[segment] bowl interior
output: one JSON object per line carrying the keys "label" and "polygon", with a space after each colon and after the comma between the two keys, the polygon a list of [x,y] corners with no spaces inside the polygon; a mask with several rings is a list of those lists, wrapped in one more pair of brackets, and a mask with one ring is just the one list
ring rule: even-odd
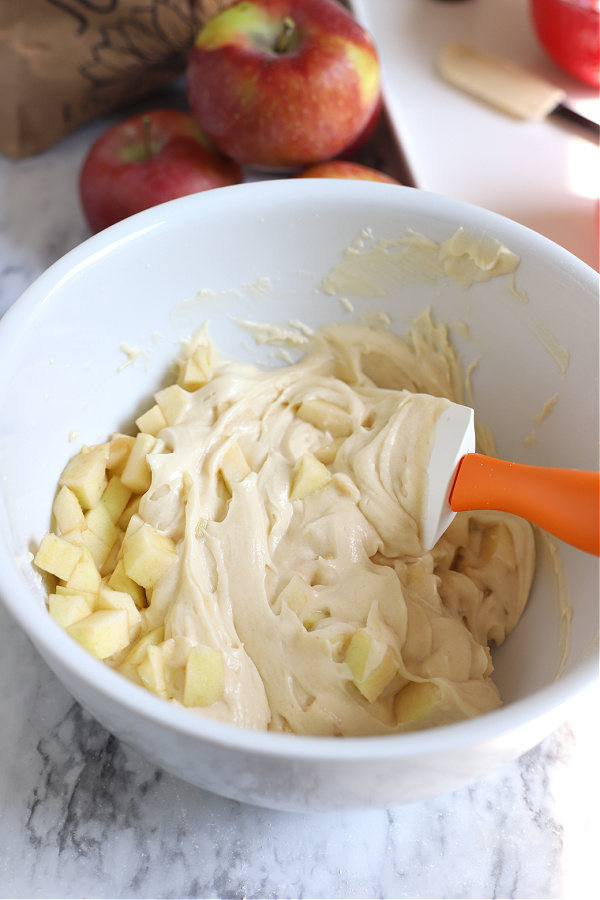
{"label": "bowl interior", "polygon": [[[0,325],[0,563],[6,604],[50,657],[56,644],[55,628],[43,610],[43,586],[32,570],[29,556],[48,527],[57,478],[67,459],[83,445],[102,441],[115,430],[128,430],[155,390],[166,382],[180,342],[207,321],[217,347],[233,357],[272,366],[283,364],[276,347],[257,344],[244,321],[279,324],[300,321],[313,328],[335,321],[359,320],[372,310],[388,313],[393,331],[401,334],[426,307],[448,326],[466,367],[476,363],[472,378],[475,410],[494,432],[499,454],[519,462],[595,469],[598,464],[598,275],[556,246],[516,224],[469,206],[415,190],[371,183],[290,181],[243,185],[189,197],[144,213],[92,238],[45,273],[7,314]],[[543,539],[532,597],[519,627],[494,655],[497,683],[506,702],[522,699],[553,681],[566,650],[565,673],[571,672],[598,650],[598,560],[560,544],[555,555]],[[463,291],[449,277],[400,285],[381,277],[378,297],[362,290],[327,295],[320,287],[323,277],[342,261],[345,250],[365,231],[374,242],[397,238],[409,228],[439,242],[449,237],[459,225],[497,238],[522,257],[515,276],[501,276]],[[568,649],[559,603],[570,600],[574,611]],[[549,416],[535,423],[545,403],[558,397]],[[559,589],[556,568],[558,559],[565,584]]]}

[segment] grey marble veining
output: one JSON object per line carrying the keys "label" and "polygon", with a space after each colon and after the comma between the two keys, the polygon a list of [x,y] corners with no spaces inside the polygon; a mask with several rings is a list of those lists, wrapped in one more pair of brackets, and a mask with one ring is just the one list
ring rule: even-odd
{"label": "grey marble veining", "polygon": [[89,233],[80,210],[77,189],[77,173],[86,149],[79,136],[65,139],[60,148],[28,159],[13,161],[0,155],[0,314],[6,311],[9,306],[34,279],[52,263],[87,237]]}
{"label": "grey marble veining", "polygon": [[[302,816],[245,806],[195,789],[150,765],[93,721],[63,689],[4,610],[0,608],[0,847],[0,897],[201,898],[383,897],[394,898],[555,898],[584,900],[598,894],[597,857],[600,834],[598,807],[598,699],[520,760],[467,788],[441,798],[388,811]],[[77,172],[90,143],[107,122],[88,126],[45,154],[15,163],[0,156],[0,314],[6,310],[41,271],[89,235],[77,199]]]}

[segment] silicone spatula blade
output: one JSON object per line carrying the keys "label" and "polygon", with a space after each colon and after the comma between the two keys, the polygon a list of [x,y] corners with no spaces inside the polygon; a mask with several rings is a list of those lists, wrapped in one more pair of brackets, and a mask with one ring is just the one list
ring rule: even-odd
{"label": "silicone spatula blade", "polygon": [[443,48],[438,59],[439,72],[447,82],[508,115],[525,120],[541,120],[552,114],[575,123],[585,129],[588,134],[597,139],[600,133],[600,124],[583,116],[563,103],[565,91],[510,61],[491,55],[462,43],[454,42]]}
{"label": "silicone spatula blade", "polygon": [[426,549],[431,549],[446,529],[458,511],[490,509],[512,513],[526,519],[562,540],[588,553],[600,555],[600,473],[591,471],[527,465],[497,459],[473,452],[474,446],[473,411],[466,407],[451,403],[438,420],[428,471],[429,481],[427,512],[422,533],[422,543]]}

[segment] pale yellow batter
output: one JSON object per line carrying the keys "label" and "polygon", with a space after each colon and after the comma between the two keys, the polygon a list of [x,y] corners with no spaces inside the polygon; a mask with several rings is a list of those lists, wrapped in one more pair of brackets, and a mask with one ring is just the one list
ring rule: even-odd
{"label": "pale yellow batter", "polygon": [[[99,571],[108,587],[116,583],[111,575],[137,522],[170,539],[174,560],[164,575],[137,600],[138,618],[126,646],[105,659],[125,675],[175,703],[185,703],[204,715],[245,727],[337,736],[387,733],[455,721],[493,709],[502,702],[491,678],[490,642],[501,643],[520,618],[532,583],[535,556],[532,528],[522,520],[503,513],[460,513],[431,553],[422,548],[419,532],[427,500],[426,470],[436,419],[449,400],[462,403],[464,376],[446,329],[424,314],[403,341],[386,330],[353,324],[332,326],[310,338],[305,355],[296,363],[267,371],[219,359],[204,331],[188,346],[180,363],[179,383],[190,388],[190,371],[205,385],[181,392],[177,421],[160,429],[147,457],[152,478],[131,521]],[[193,647],[210,657],[207,679],[214,691],[210,701],[194,707],[190,683],[203,679],[188,661]],[[492,450],[487,433],[480,429],[484,452]]]}

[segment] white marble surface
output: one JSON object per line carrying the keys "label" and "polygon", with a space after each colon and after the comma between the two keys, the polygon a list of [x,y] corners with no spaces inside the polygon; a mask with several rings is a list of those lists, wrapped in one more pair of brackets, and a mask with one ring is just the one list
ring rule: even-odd
{"label": "white marble surface", "polygon": [[[0,897],[259,898],[341,897],[430,898],[555,898],[584,900],[598,894],[597,857],[600,835],[598,807],[598,705],[576,712],[566,725],[517,762],[470,787],[436,800],[383,812],[302,816],[247,807],[190,787],[150,765],[88,717],[58,683],[5,611],[0,612]],[[108,123],[97,121],[42,155],[17,162],[0,157],[0,315],[42,270],[89,234],[78,205],[77,180],[79,166],[92,140]]]}

